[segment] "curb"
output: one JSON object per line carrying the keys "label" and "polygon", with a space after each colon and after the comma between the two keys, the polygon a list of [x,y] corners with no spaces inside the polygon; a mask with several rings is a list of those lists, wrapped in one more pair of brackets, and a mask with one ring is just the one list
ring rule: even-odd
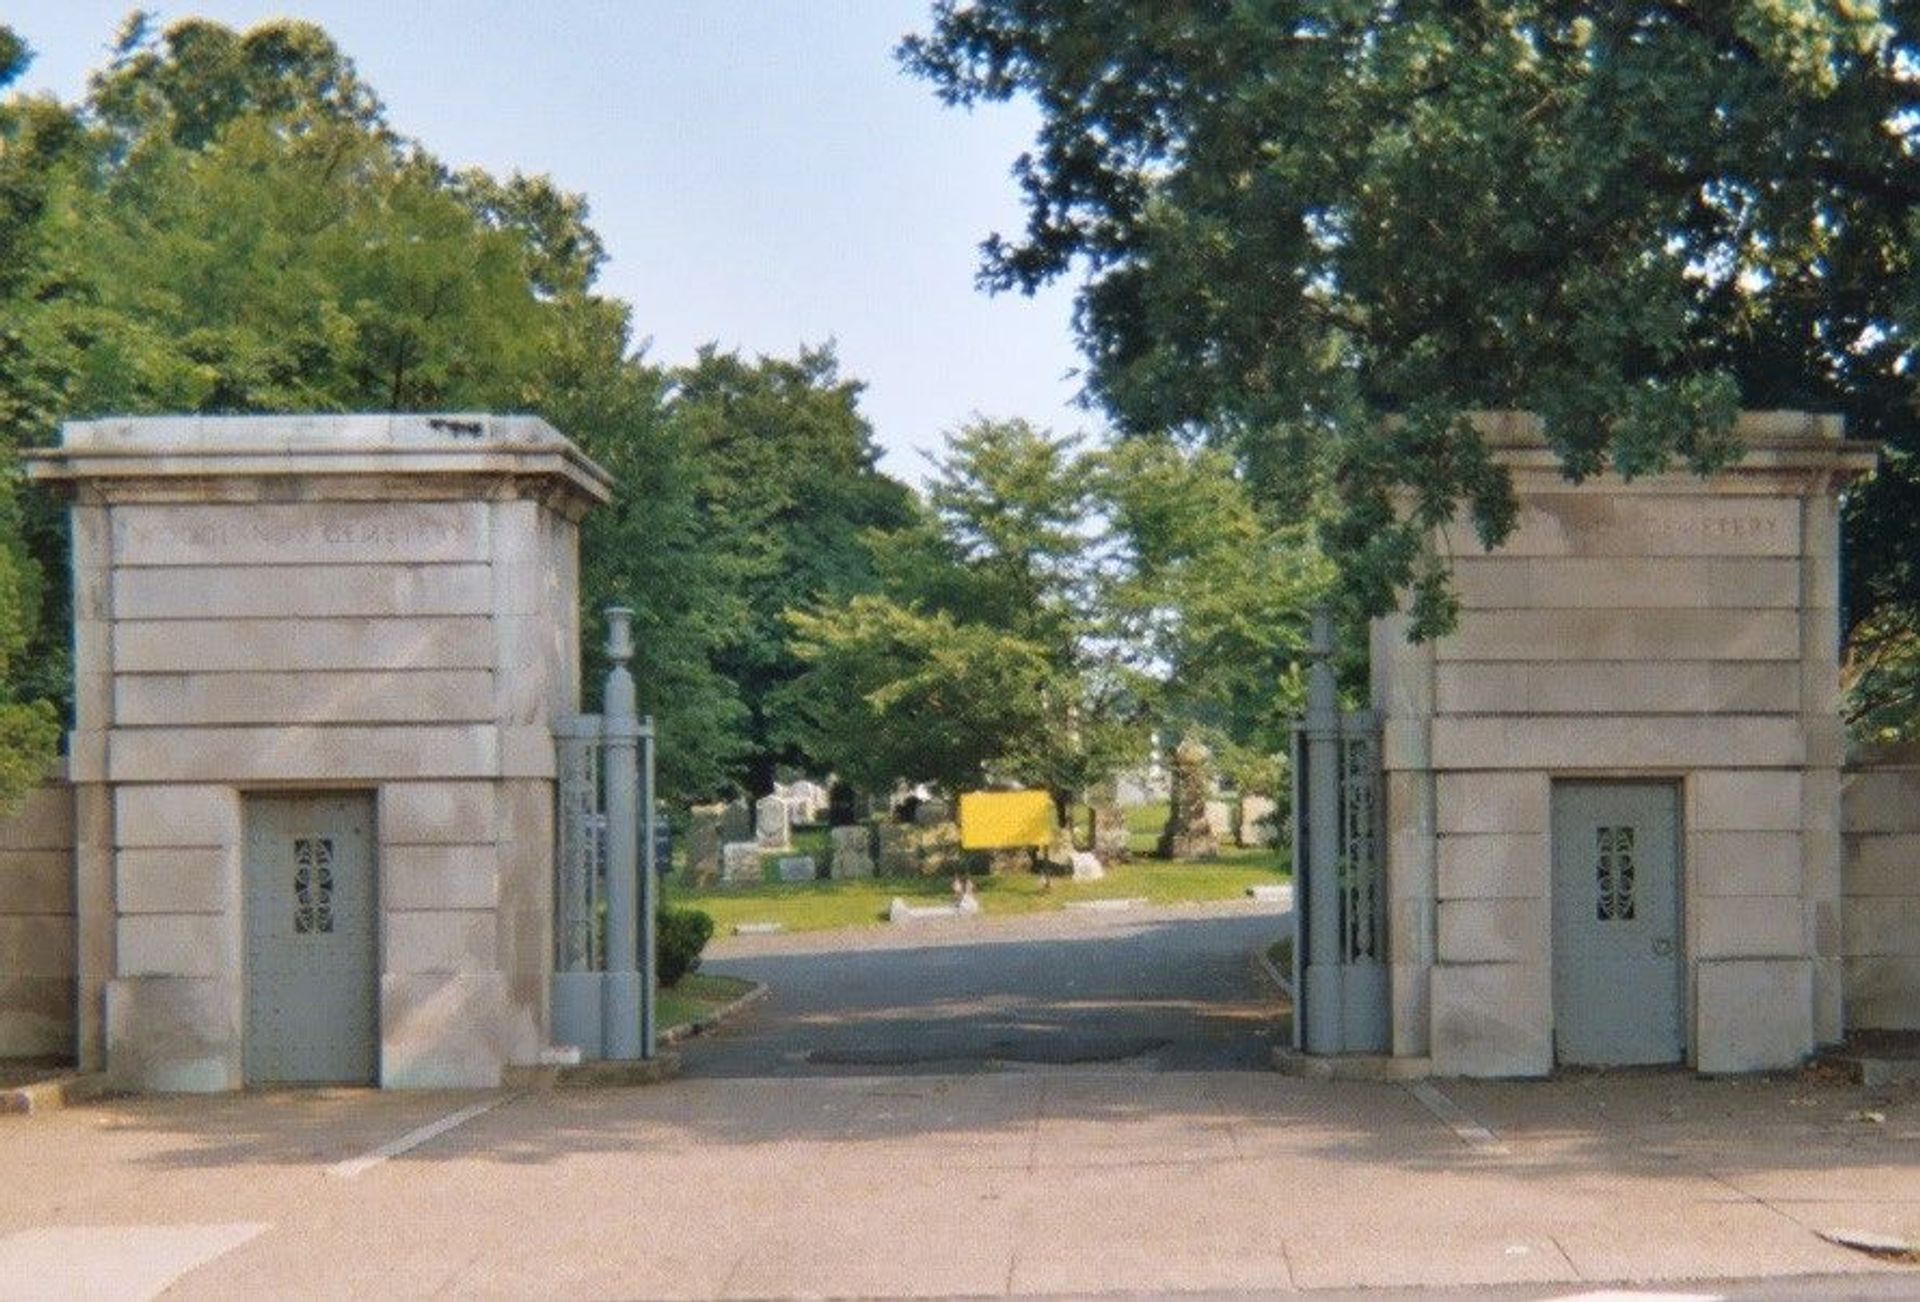
{"label": "curb", "polygon": [[770,992],[770,986],[763,982],[756,982],[753,987],[732,1001],[704,1016],[671,1028],[658,1037],[661,1044],[675,1044],[692,1037],[704,1034],[767,996]]}
{"label": "curb", "polygon": [[1266,947],[1262,946],[1254,949],[1251,956],[1257,970],[1281,992],[1289,1002],[1297,1002],[1290,977],[1279,970],[1268,957]]}
{"label": "curb", "polygon": [[100,1098],[109,1091],[104,1073],[77,1073],[0,1090],[0,1115],[28,1115],[53,1111]]}

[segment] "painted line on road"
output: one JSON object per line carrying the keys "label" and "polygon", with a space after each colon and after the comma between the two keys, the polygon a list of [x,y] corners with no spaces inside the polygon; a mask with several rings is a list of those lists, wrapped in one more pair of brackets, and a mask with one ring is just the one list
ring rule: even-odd
{"label": "painted line on road", "polygon": [[1468,1147],[1489,1155],[1506,1155],[1509,1150],[1492,1131],[1475,1120],[1436,1087],[1425,1081],[1415,1081],[1406,1084],[1407,1091],[1433,1115],[1452,1130]]}
{"label": "painted line on road", "polygon": [[344,1179],[354,1178],[394,1157],[412,1150],[520,1095],[501,1096],[467,1107],[408,1133],[363,1155],[328,1167],[325,1173],[332,1177]]}

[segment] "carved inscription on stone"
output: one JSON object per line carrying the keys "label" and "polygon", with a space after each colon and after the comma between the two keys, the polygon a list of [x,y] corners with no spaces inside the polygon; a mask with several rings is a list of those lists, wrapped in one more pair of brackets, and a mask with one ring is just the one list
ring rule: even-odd
{"label": "carved inscription on stone", "polygon": [[1798,554],[1800,542],[1798,503],[1785,499],[1688,496],[1631,498],[1548,493],[1531,499],[1523,510],[1513,535],[1495,556],[1789,556]]}
{"label": "carved inscription on stone", "polygon": [[439,562],[484,559],[487,549],[485,505],[472,503],[301,503],[235,506],[124,506],[113,509],[114,562],[123,566],[225,564],[356,563],[367,561]]}

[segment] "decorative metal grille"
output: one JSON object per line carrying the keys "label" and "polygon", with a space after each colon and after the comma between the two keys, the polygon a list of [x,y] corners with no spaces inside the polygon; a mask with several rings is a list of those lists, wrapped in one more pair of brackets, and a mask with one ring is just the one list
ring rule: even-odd
{"label": "decorative metal grille", "polygon": [[1628,825],[1601,825],[1596,828],[1597,854],[1596,870],[1597,886],[1596,913],[1599,921],[1632,921],[1635,916],[1635,827]]}
{"label": "decorative metal grille", "polygon": [[600,929],[597,923],[604,868],[605,818],[601,809],[600,747],[597,735],[559,737],[559,852],[556,858],[556,971],[589,971],[599,969]]}
{"label": "decorative metal grille", "polygon": [[294,930],[296,934],[331,933],[334,929],[334,913],[332,907],[334,846],[330,838],[295,838],[294,843],[294,889],[295,899]]}
{"label": "decorative metal grille", "polygon": [[1378,739],[1370,715],[1343,720],[1340,753],[1340,808],[1341,812],[1340,879],[1342,958],[1346,962],[1384,960],[1384,900],[1380,846],[1380,773]]}

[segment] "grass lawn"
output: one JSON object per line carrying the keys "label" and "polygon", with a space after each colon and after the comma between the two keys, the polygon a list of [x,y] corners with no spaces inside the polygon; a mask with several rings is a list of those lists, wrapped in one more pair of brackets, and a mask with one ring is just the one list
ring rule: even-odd
{"label": "grass lawn", "polygon": [[663,1033],[675,1027],[689,1023],[708,1015],[736,999],[751,989],[752,983],[738,978],[695,972],[684,977],[676,986],[661,989],[658,993],[655,1011],[657,1032]]}
{"label": "grass lawn", "polygon": [[[1212,901],[1243,897],[1248,886],[1288,881],[1287,854],[1278,850],[1228,849],[1219,858],[1183,864],[1143,859],[1111,869],[1102,881],[1076,884],[1059,876],[1048,880],[1024,871],[973,879],[984,915],[1007,916],[1058,909],[1072,901],[1141,897],[1157,904]],[[886,878],[695,889],[677,882],[667,882],[664,892],[668,904],[699,908],[714,918],[716,936],[730,935],[739,924],[776,923],[788,931],[820,930],[883,924],[892,898],[901,897],[916,905],[951,901],[951,883],[945,876],[925,878]]]}

